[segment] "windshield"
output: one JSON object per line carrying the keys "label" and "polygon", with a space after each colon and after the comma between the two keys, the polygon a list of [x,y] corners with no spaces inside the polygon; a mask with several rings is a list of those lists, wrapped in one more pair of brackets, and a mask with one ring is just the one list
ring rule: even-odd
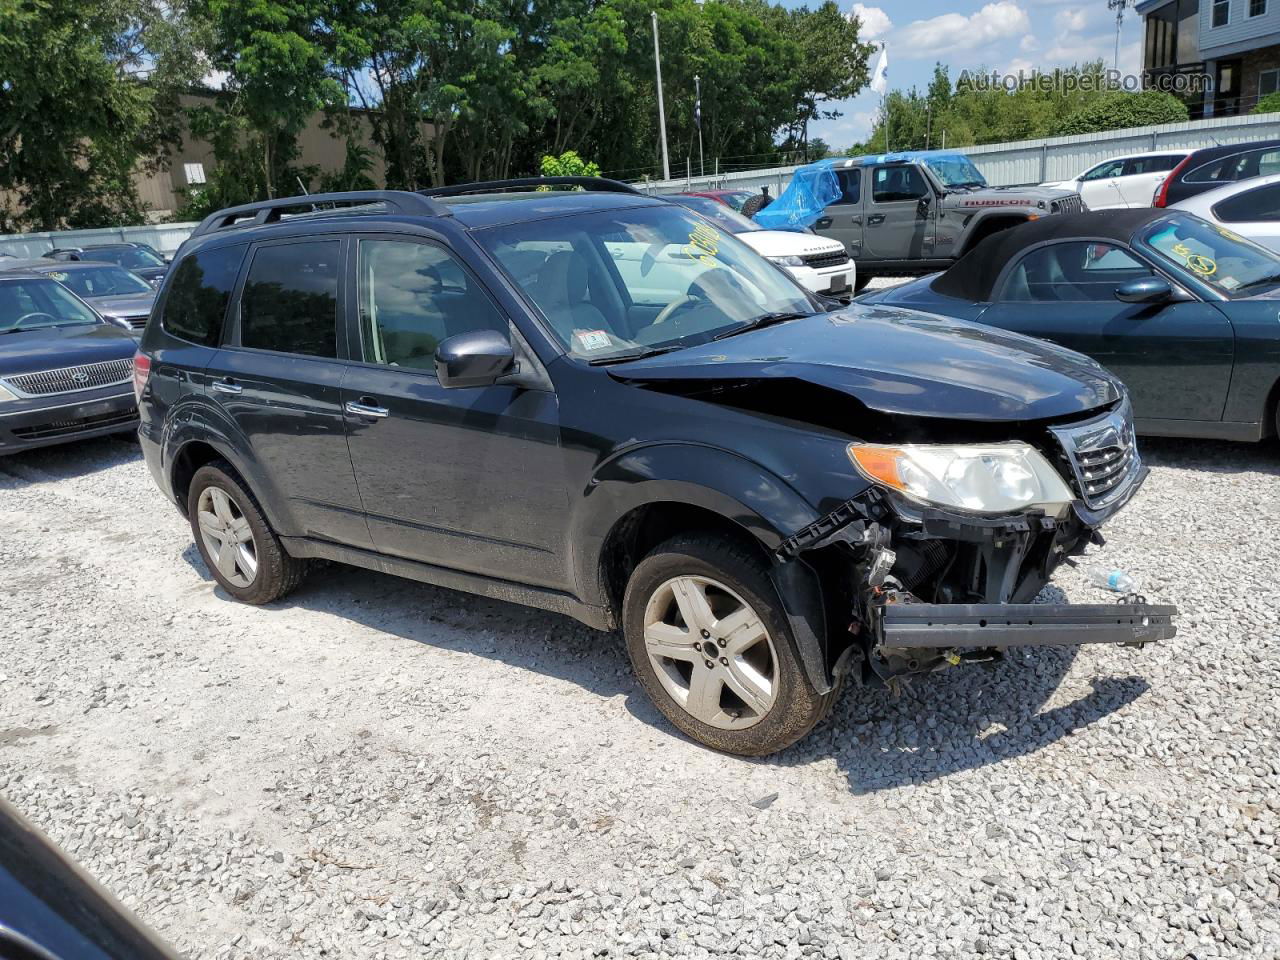
{"label": "windshield", "polygon": [[797,283],[734,237],[674,203],[520,223],[476,232],[477,239],[543,314],[551,331],[573,356],[596,362],[700,344],[773,316],[816,313],[817,308]]}
{"label": "windshield", "polygon": [[84,251],[82,259],[114,263],[127,268],[143,268],[165,266],[163,259],[148,248],[136,247],[114,247],[112,248],[90,249]]}
{"label": "windshield", "polygon": [[104,265],[46,272],[45,276],[58,281],[81,297],[102,297],[154,293],[153,289],[146,281],[121,267]]}
{"label": "windshield", "polygon": [[1280,257],[1234,233],[1193,216],[1183,214],[1151,224],[1142,235],[1141,242],[1163,259],[1191,273],[1194,277],[1233,299],[1257,295],[1280,286]]}
{"label": "windshield", "polygon": [[959,156],[927,157],[924,162],[946,188],[970,187],[984,187],[988,185],[984,177],[967,157]]}
{"label": "windshield", "polygon": [[734,234],[763,230],[761,226],[716,200],[702,197],[682,197],[671,198],[676,202],[693,210],[699,214],[711,220],[718,226]]}
{"label": "windshield", "polygon": [[720,195],[723,201],[736,212],[740,212],[745,204],[754,194],[749,191],[734,191],[725,193]]}
{"label": "windshield", "polygon": [[67,324],[99,323],[97,315],[85,304],[54,280],[44,278],[30,279],[0,279],[0,334],[43,327],[49,327]]}

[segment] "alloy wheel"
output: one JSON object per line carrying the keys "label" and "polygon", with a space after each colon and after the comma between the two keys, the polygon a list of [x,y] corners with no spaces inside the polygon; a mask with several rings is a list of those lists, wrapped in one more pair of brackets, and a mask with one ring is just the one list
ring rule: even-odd
{"label": "alloy wheel", "polygon": [[777,696],[778,659],[772,638],[757,612],[730,588],[708,577],[683,576],[665,581],[649,598],[644,617],[644,642],[652,667],[665,690],[692,718],[719,729],[741,729],[759,722],[773,706]]}
{"label": "alloy wheel", "polygon": [[247,587],[254,581],[257,571],[257,549],[250,524],[233,498],[224,490],[215,486],[208,486],[200,494],[197,509],[198,524],[207,555],[222,576],[235,587]]}

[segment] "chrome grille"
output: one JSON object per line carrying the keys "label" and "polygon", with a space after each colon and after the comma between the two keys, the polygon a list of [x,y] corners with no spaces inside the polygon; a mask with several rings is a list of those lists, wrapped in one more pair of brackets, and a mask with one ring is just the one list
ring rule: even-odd
{"label": "chrome grille", "polygon": [[1077,490],[1088,505],[1095,509],[1104,508],[1123,496],[1141,469],[1141,460],[1136,445],[1130,407],[1126,400],[1123,408],[1082,424],[1051,428],[1061,444],[1065,458],[1071,469]]}
{"label": "chrome grille", "polygon": [[133,359],[122,359],[85,365],[68,367],[7,377],[0,381],[19,394],[28,397],[52,395],[87,390],[128,381],[132,375]]}
{"label": "chrome grille", "polygon": [[1081,195],[1076,194],[1059,200],[1052,201],[1051,208],[1054,214],[1082,212],[1085,209]]}
{"label": "chrome grille", "polygon": [[123,317],[122,319],[134,330],[140,330],[145,328],[149,318],[148,315]]}
{"label": "chrome grille", "polygon": [[846,251],[842,250],[802,256],[804,263],[808,266],[819,269],[844,265],[848,263],[850,259]]}

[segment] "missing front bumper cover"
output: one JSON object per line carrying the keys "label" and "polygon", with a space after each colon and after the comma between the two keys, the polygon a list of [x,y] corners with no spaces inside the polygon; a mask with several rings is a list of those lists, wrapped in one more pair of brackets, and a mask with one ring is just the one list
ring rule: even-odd
{"label": "missing front bumper cover", "polygon": [[1170,639],[1177,633],[1172,621],[1177,611],[1173,605],[1115,604],[1064,605],[1056,604],[943,604],[903,603],[878,607],[880,648],[938,649],[964,647],[1056,646],[1095,643],[1138,645]]}

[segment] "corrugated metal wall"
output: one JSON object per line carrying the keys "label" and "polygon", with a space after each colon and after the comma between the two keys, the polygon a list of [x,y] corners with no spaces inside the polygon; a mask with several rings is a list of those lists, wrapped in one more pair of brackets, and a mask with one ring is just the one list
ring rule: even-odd
{"label": "corrugated metal wall", "polygon": [[[191,222],[101,229],[0,235],[0,252],[24,258],[41,257],[55,247],[81,246],[86,244],[128,241],[146,243],[167,255],[172,254],[198,224]],[[0,270],[4,261],[0,260]]]}
{"label": "corrugated metal wall", "polygon": [[[1013,143],[956,148],[971,158],[991,184],[999,186],[1032,184],[1070,179],[1094,164],[1114,156],[1155,149],[1209,146],[1280,138],[1280,114],[1218,118],[1110,132]],[[657,193],[719,188],[758,190],[767,184],[775,197],[782,191],[795,166],[723,174],[719,176],[653,182],[643,187]]]}

